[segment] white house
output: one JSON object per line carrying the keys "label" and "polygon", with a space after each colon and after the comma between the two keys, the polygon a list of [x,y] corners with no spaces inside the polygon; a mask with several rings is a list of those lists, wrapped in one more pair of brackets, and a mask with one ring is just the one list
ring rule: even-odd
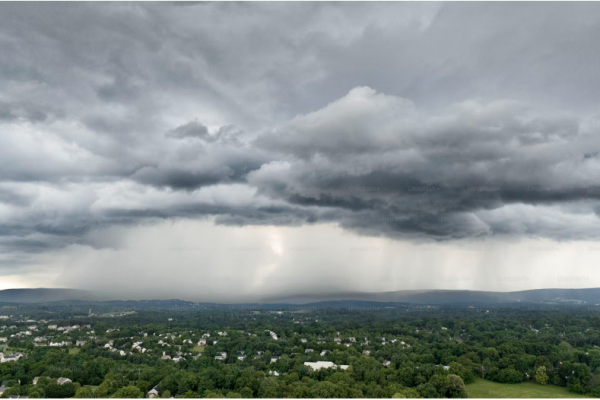
{"label": "white house", "polygon": [[[38,382],[41,377],[34,377],[33,382],[32,381],[33,385],[37,385]],[[47,379],[51,379],[50,377],[46,377]]]}
{"label": "white house", "polygon": [[150,398],[158,397],[159,393],[157,388],[156,386],[150,390],[147,394],[147,397]]}
{"label": "white house", "polygon": [[66,383],[68,383],[72,382],[72,380],[68,378],[61,377],[57,379],[57,384],[62,385]]}
{"label": "white house", "polygon": [[265,330],[271,335],[272,339],[277,340],[278,340],[278,337],[276,333],[272,331],[268,330]]}
{"label": "white house", "polygon": [[311,368],[315,371],[317,371],[323,368],[335,368],[335,364],[333,362],[327,361],[318,361],[316,362],[304,362],[304,365]]}

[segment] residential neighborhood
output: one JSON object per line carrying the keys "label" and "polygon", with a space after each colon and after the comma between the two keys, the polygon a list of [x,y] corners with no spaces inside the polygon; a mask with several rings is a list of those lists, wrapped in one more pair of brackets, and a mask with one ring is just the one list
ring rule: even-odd
{"label": "residential neighborhood", "polygon": [[[469,346],[471,331],[468,326],[457,324],[442,311],[428,311],[425,319],[408,309],[383,310],[379,328],[367,323],[371,314],[343,310],[307,310],[300,319],[295,311],[228,311],[225,315],[217,308],[172,312],[167,309],[136,310],[135,314],[121,310],[116,314],[96,306],[97,313],[71,316],[68,312],[56,316],[34,309],[28,313],[14,313],[0,324],[0,377],[5,383],[0,390],[8,396],[33,397],[74,397],[76,393],[90,397],[112,397],[116,395],[154,398],[192,396],[208,397],[218,394],[236,393],[268,398],[267,384],[277,386],[281,397],[293,396],[285,384],[291,380],[301,387],[314,397],[322,396],[315,389],[332,377],[352,381],[364,396],[380,397],[368,383],[392,375],[394,383],[382,387],[388,397],[402,392],[409,396],[426,396],[429,386],[418,382],[428,376],[457,376],[466,384],[483,375],[495,377],[492,366],[478,364],[475,372],[466,366],[474,364],[472,357],[481,350],[489,359],[495,352]],[[214,377],[233,373],[239,379],[249,373],[256,386],[236,388],[217,385]],[[561,334],[553,330],[557,323],[536,325],[535,331],[527,324],[521,333],[538,339],[540,335]],[[584,357],[600,357],[600,352],[591,347],[586,349]],[[535,371],[527,370],[522,372],[524,381],[534,379]],[[22,365],[27,365],[32,374],[19,372]],[[592,327],[586,327],[586,335],[596,334]],[[473,318],[473,326],[486,323]],[[445,349],[432,354],[430,349]],[[560,365],[569,365],[565,358]],[[460,348],[470,349],[461,354]]]}

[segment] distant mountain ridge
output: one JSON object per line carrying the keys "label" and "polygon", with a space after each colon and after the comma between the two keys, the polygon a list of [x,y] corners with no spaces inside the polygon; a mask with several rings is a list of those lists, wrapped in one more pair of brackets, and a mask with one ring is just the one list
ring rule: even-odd
{"label": "distant mountain ridge", "polygon": [[413,290],[369,293],[365,292],[355,292],[314,295],[295,295],[265,299],[265,302],[289,303],[298,304],[316,302],[350,300],[365,301],[428,304],[480,303],[492,304],[497,303],[541,302],[552,303],[578,303],[595,304],[600,303],[600,288],[589,288],[585,289],[538,289],[510,292],[475,291],[465,290]]}
{"label": "distant mountain ridge", "polygon": [[12,289],[0,290],[0,302],[11,303],[41,303],[61,301],[74,301],[93,302],[98,301],[119,303],[142,306],[148,308],[168,302],[184,307],[194,305],[199,306],[222,307],[234,307],[244,305],[311,305],[338,304],[342,302],[348,304],[368,302],[403,304],[499,304],[522,303],[572,304],[584,304],[593,305],[600,304],[600,288],[574,289],[539,289],[510,292],[477,291],[461,290],[413,290],[371,293],[367,292],[353,292],[326,294],[302,294],[283,296],[272,296],[248,303],[219,304],[212,302],[195,303],[190,301],[174,299],[168,300],[119,300],[95,292],[76,289],[59,289],[39,288],[37,289]]}

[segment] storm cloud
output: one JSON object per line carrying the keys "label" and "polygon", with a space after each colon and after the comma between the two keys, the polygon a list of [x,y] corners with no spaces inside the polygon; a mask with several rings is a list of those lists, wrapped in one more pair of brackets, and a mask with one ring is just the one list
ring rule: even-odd
{"label": "storm cloud", "polygon": [[118,249],[124,244],[106,232],[188,220],[209,221],[222,227],[336,227],[360,237],[417,243],[468,243],[490,239],[513,240],[596,241],[600,236],[600,73],[596,67],[600,53],[600,6],[592,3],[422,3],[196,3],[188,5],[160,3],[2,3],[0,13],[0,274],[18,275],[40,255],[77,248]]}

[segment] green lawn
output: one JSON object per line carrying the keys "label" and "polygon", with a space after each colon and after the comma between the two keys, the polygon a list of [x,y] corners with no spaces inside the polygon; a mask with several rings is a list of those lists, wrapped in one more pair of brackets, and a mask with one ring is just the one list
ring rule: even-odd
{"label": "green lawn", "polygon": [[205,348],[205,346],[196,346],[192,348],[192,351],[199,352],[203,352]]}
{"label": "green lawn", "polygon": [[69,354],[71,355],[75,355],[79,353],[80,352],[80,348],[73,348],[69,349]]}
{"label": "green lawn", "polygon": [[591,396],[581,395],[569,392],[567,388],[551,385],[542,385],[531,382],[526,382],[518,384],[503,384],[481,379],[474,383],[467,385],[468,394],[470,398],[590,398]]}

